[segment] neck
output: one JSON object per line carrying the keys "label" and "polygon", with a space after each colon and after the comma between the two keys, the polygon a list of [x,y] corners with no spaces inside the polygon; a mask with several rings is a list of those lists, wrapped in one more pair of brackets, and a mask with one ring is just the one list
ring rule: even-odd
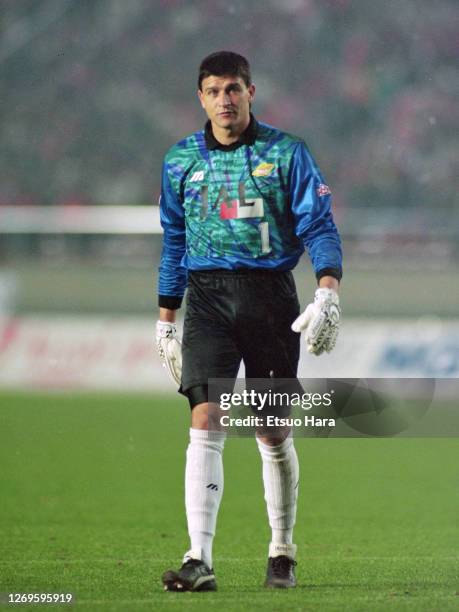
{"label": "neck", "polygon": [[247,120],[243,124],[236,126],[232,126],[228,128],[223,128],[216,125],[212,123],[212,131],[214,136],[217,141],[223,145],[229,145],[234,143],[238,141],[241,135],[247,128],[250,123],[250,115]]}

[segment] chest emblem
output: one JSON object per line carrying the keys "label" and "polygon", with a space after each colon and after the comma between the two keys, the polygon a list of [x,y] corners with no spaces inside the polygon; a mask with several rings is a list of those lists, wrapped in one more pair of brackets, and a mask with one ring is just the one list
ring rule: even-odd
{"label": "chest emblem", "polygon": [[320,197],[327,195],[331,195],[331,191],[329,187],[326,185],[321,183],[316,190],[317,195]]}
{"label": "chest emblem", "polygon": [[261,162],[255,169],[252,173],[253,176],[258,177],[264,177],[269,176],[275,167],[275,166],[276,165],[265,162]]}

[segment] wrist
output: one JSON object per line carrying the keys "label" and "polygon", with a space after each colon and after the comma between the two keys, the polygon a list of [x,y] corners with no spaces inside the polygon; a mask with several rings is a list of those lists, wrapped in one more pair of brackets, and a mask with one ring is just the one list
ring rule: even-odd
{"label": "wrist", "polygon": [[318,286],[321,289],[331,289],[335,291],[336,292],[338,292],[339,285],[339,281],[335,278],[331,276],[324,276],[320,278]]}
{"label": "wrist", "polygon": [[176,319],[176,311],[168,308],[161,307],[159,310],[159,321],[165,323],[175,323]]}

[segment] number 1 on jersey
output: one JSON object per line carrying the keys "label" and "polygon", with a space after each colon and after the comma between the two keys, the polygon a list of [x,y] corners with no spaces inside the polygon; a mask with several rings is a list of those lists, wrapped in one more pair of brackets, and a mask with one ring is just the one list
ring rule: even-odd
{"label": "number 1 on jersey", "polygon": [[271,250],[269,242],[269,229],[268,222],[262,222],[258,224],[258,229],[260,233],[261,243],[261,247],[262,253],[269,253]]}

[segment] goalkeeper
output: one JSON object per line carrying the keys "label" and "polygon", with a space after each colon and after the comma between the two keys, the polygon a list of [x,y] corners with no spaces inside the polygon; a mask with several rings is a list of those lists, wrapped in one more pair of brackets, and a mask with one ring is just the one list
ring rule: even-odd
{"label": "goalkeeper", "polygon": [[[162,361],[182,394],[188,398],[191,410],[190,442],[187,451],[185,477],[185,506],[191,545],[179,570],[168,570],[162,577],[166,591],[200,591],[217,589],[211,552],[218,511],[223,491],[222,455],[226,434],[211,424],[217,409],[208,398],[208,378],[235,379],[242,359],[247,378],[296,378],[300,347],[299,332],[304,331],[308,351],[316,355],[333,350],[337,338],[340,312],[337,291],[342,272],[340,240],[331,214],[331,194],[303,140],[257,121],[251,112],[255,92],[246,58],[231,52],[216,52],[201,61],[197,94],[208,119],[204,129],[182,140],[168,151],[163,166],[160,212],[164,238],[159,279],[159,320],[157,324],[157,344]],[[262,461],[265,497],[272,536],[269,546],[265,587],[295,587],[296,548],[293,539],[299,476],[298,461],[292,438],[286,431],[274,438],[256,434]],[[301,315],[292,272],[306,247],[319,284],[313,301]],[[187,287],[187,296],[182,345],[177,335],[175,317]]]}

